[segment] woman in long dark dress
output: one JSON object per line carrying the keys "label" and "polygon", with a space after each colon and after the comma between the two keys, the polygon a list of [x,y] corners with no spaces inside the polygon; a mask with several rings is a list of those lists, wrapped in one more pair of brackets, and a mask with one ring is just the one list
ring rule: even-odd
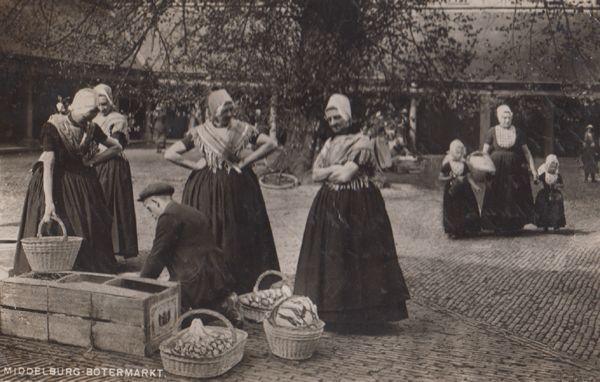
{"label": "woman in long dark dress", "polygon": [[595,177],[598,170],[596,159],[596,146],[594,137],[593,132],[593,126],[589,124],[586,128],[586,132],[584,136],[583,148],[582,150],[581,159],[584,169],[584,181],[587,182],[589,177],[591,182],[597,182]]}
{"label": "woman in long dark dress", "polygon": [[[113,216],[112,229],[112,240],[114,253],[125,258],[137,257],[138,249],[136,219],[134,203],[131,172],[129,162],[122,153],[106,161],[97,165],[96,169],[104,194],[107,205]],[[98,106],[100,113],[94,118],[93,122],[99,125],[102,130],[106,135],[118,140],[123,148],[127,147],[129,134],[126,117],[114,110],[114,104],[112,100],[112,92],[110,87],[100,83],[94,89],[98,95]],[[106,150],[105,145],[99,145],[100,152]]]}
{"label": "woman in long dark dress", "polygon": [[335,93],[330,99],[326,108],[326,116],[334,136],[326,141],[313,166],[313,180],[324,183],[313,201],[306,224],[295,280],[295,294],[308,296],[318,307],[320,317],[328,324],[367,324],[376,322],[397,321],[408,317],[406,302],[410,297],[399,265],[391,226],[380,191],[371,180],[379,169],[373,141],[362,133],[352,130],[349,98]]}
{"label": "woman in long dark dress", "polygon": [[489,206],[482,213],[488,229],[494,230],[499,233],[509,233],[518,231],[525,225],[533,222],[534,206],[530,178],[536,176],[536,170],[531,153],[527,145],[524,133],[512,125],[512,113],[508,105],[500,105],[497,110],[499,125],[491,128],[488,132],[483,148],[484,153],[490,154],[496,169],[495,175],[491,185]]}
{"label": "woman in long dark dress", "polygon": [[[38,161],[33,167],[33,172],[25,199],[18,239],[36,236],[40,220],[49,223],[51,216],[57,216],[63,220],[69,235],[76,235],[84,238],[74,266],[76,270],[105,273],[116,273],[117,263],[112,249],[111,230],[112,217],[106,206],[101,187],[93,166],[121,153],[122,148],[116,140],[106,136],[98,126],[90,121],[98,114],[96,93],[91,89],[82,89],[75,95],[68,115],[55,114],[51,116],[42,128],[41,137],[43,152]],[[20,243],[15,254],[14,269],[15,275],[30,271],[30,267]],[[107,150],[90,157],[95,143],[100,143],[106,146]]]}
{"label": "woman in long dark dress", "polygon": [[[233,101],[225,89],[211,92],[208,98],[210,116],[205,123],[194,128],[183,139],[169,147],[165,154],[165,158],[174,163],[193,170],[186,183],[183,192],[182,203],[197,208],[209,218],[218,246],[222,248],[225,256],[236,280],[235,293],[245,293],[251,291],[256,280],[261,273],[269,269],[279,270],[279,264],[269,220],[258,180],[250,165],[275,149],[277,145],[276,139],[265,134],[261,134],[251,125],[233,118]],[[184,158],[182,154],[194,148],[198,149],[203,156],[197,163]],[[251,143],[259,147],[242,158],[242,153]]]}
{"label": "woman in long dark dress", "polygon": [[489,156],[479,152],[474,152],[466,160],[469,170],[463,178],[454,180],[448,189],[447,194],[452,206],[452,220],[455,237],[460,237],[476,235],[482,230],[483,226],[481,215],[486,206],[489,202],[489,189],[488,185],[492,174],[496,171],[493,163]]}
{"label": "woman in long dark dress", "polygon": [[538,179],[543,188],[538,193],[535,200],[535,225],[546,230],[552,227],[555,231],[566,225],[563,196],[560,190],[563,186],[563,182],[562,177],[559,172],[559,163],[556,155],[549,155],[543,165],[538,168]]}
{"label": "woman in long dark dress", "polygon": [[460,140],[456,139],[451,142],[448,153],[442,162],[442,167],[440,172],[439,179],[444,182],[443,205],[443,225],[445,233],[451,238],[462,236],[463,232],[462,221],[461,201],[454,200],[448,192],[453,185],[462,180],[469,170],[466,164],[465,159],[466,150],[463,144]]}

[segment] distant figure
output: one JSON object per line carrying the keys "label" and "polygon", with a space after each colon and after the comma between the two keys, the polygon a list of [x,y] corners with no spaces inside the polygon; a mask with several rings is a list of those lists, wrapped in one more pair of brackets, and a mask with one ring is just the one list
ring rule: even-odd
{"label": "distant figure", "polygon": [[593,126],[588,124],[584,138],[581,159],[584,169],[584,181],[587,182],[589,177],[591,180],[591,182],[596,182],[595,176],[598,170],[598,169],[595,157],[596,149],[595,141],[593,133]]}
{"label": "distant figure", "polygon": [[492,175],[496,169],[490,157],[480,152],[473,152],[466,160],[469,170],[462,180],[457,179],[450,187],[448,191],[448,197],[451,202],[452,210],[452,238],[456,238],[474,235],[478,234],[485,226],[483,212],[487,207],[490,201],[490,180]]}
{"label": "distant figure", "polygon": [[441,170],[439,176],[439,180],[445,182],[443,198],[443,225],[445,233],[451,238],[462,235],[463,229],[461,222],[464,221],[462,217],[463,213],[461,209],[462,201],[457,201],[449,195],[449,190],[459,182],[463,181],[465,176],[469,170],[465,161],[466,150],[464,145],[460,140],[456,139],[451,142],[447,155],[443,160]]}
{"label": "distant figure", "polygon": [[538,193],[535,200],[535,224],[546,231],[550,228],[557,230],[566,225],[564,209],[564,201],[563,196],[560,190],[563,186],[563,181],[559,171],[559,162],[556,155],[548,155],[544,164],[538,168],[538,179],[541,183],[543,187]]}
{"label": "distant figure", "polygon": [[381,169],[389,169],[392,165],[392,158],[391,153],[385,134],[385,129],[386,123],[382,112],[378,111],[375,116],[375,120],[373,124],[373,127],[369,129],[368,134],[374,141],[376,155],[379,165]]}
{"label": "distant figure", "polygon": [[400,125],[399,127],[400,131],[400,135],[402,139],[403,147],[399,148],[404,152],[405,155],[412,155],[411,149],[416,152],[415,147],[415,143],[412,136],[411,137],[410,124],[409,113],[407,108],[402,108],[400,115]]}
{"label": "distant figure", "polygon": [[56,104],[56,108],[58,113],[63,115],[67,115],[69,111],[68,110],[70,103],[70,97],[66,97],[58,96],[58,103]]}
{"label": "distant figure", "polygon": [[188,114],[188,124],[186,134],[194,128],[194,127],[203,123],[202,108],[199,104],[195,104],[192,108]]}
{"label": "distant figure", "polygon": [[166,142],[167,128],[166,119],[167,115],[165,109],[160,105],[156,106],[155,115],[154,128],[156,147],[156,152],[161,153],[166,147]]}

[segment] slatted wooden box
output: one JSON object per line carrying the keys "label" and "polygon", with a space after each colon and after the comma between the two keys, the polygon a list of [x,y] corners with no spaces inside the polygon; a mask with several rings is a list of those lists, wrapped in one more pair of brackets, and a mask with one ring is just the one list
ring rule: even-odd
{"label": "slatted wooden box", "polygon": [[3,334],[49,341],[84,347],[92,346],[99,349],[139,355],[149,355],[156,351],[161,342],[171,335],[180,312],[180,288],[178,283],[157,281],[152,279],[121,277],[103,274],[76,272],[49,273],[31,273],[3,280],[0,285],[0,330]]}

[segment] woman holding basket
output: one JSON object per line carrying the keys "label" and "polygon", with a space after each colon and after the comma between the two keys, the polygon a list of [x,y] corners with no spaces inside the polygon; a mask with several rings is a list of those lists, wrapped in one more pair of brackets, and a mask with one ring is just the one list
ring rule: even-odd
{"label": "woman holding basket", "polygon": [[[106,136],[99,127],[91,122],[98,112],[97,96],[94,90],[86,88],[78,91],[74,97],[67,115],[53,114],[42,127],[41,140],[43,151],[38,161],[34,164],[24,204],[18,239],[36,236],[40,221],[47,223],[53,218],[60,218],[64,223],[68,235],[80,236],[84,239],[74,266],[76,270],[105,273],[116,273],[117,263],[112,249],[111,231],[112,217],[106,206],[101,186],[93,166],[120,154],[122,147],[115,139]],[[14,274],[20,274],[31,270],[19,241],[14,262]],[[95,144],[103,144],[107,149],[100,153],[94,155]]]}
{"label": "woman holding basket", "polygon": [[295,283],[295,294],[308,296],[318,307],[320,317],[329,324],[363,324],[401,320],[408,317],[406,302],[410,297],[398,260],[391,226],[382,195],[372,180],[379,168],[373,140],[354,129],[351,123],[351,110],[348,98],[340,94],[333,94],[329,100],[325,113],[333,136],[326,141],[313,166],[313,180],[324,183],[315,198],[308,217],[299,258]]}
{"label": "woman holding basket", "polygon": [[501,234],[508,234],[520,231],[526,224],[533,223],[534,213],[534,206],[531,185],[532,176],[537,177],[537,171],[523,131],[512,125],[513,114],[508,105],[500,105],[497,109],[497,116],[499,124],[488,131],[483,147],[483,152],[490,155],[496,170],[490,189],[489,203],[482,213],[485,227]]}

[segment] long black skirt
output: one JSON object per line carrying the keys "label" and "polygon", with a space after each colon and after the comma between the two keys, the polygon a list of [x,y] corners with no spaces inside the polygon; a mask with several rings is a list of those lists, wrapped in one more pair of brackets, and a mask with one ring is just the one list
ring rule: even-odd
{"label": "long black skirt", "polygon": [[566,220],[564,210],[564,202],[562,194],[559,190],[544,188],[538,192],[535,201],[535,225],[541,228],[560,228],[566,226]]}
{"label": "long black skirt", "polygon": [[481,230],[482,223],[476,199],[467,180],[461,181],[453,180],[448,182],[444,188],[443,201],[443,225],[445,233],[456,238],[478,234]]}
{"label": "long black skirt", "polygon": [[491,156],[496,169],[488,195],[489,199],[482,212],[482,219],[486,229],[501,231],[514,231],[522,229],[527,223],[533,223],[534,215],[534,206],[530,178],[521,156],[511,151],[498,150],[493,152]]}
{"label": "long black skirt", "polygon": [[463,203],[457,197],[453,197],[450,193],[450,188],[454,185],[454,181],[451,180],[446,183],[444,187],[443,198],[443,224],[444,232],[450,235],[463,235],[465,230],[464,223],[464,212],[461,208]]}
{"label": "long black skirt", "polygon": [[96,166],[98,176],[106,201],[108,207],[111,212],[113,217],[111,235],[112,233],[113,252],[126,258],[136,257],[138,253],[138,245],[136,220],[132,182],[132,179],[129,162],[124,158],[119,156]]}
{"label": "long black skirt", "polygon": [[400,320],[408,317],[406,302],[410,297],[398,260],[391,226],[380,191],[371,182],[369,187],[355,190],[334,190],[324,185],[317,194],[310,210],[305,230],[297,268],[294,294],[307,296],[317,305],[320,317],[326,322],[344,324],[357,324]]}
{"label": "long black skirt", "polygon": [[209,167],[194,171],[190,174],[183,191],[182,203],[196,208],[205,214],[209,220],[218,245],[222,250],[228,265],[235,279],[234,292],[239,293],[245,293],[251,291],[259,275],[266,270],[272,269],[279,270],[279,264],[271,228],[260,186],[257,177],[251,169],[245,167],[241,174],[234,171],[228,172],[222,169],[213,172]]}
{"label": "long black skirt", "polygon": [[[53,182],[53,198],[57,214],[65,224],[68,234],[84,238],[74,266],[74,270],[103,273],[117,273],[117,263],[113,252],[110,232],[112,217],[106,206],[100,185],[96,173],[93,169],[86,169],[76,172],[67,172],[55,167]],[[43,164],[39,161],[34,166],[24,203],[18,239],[36,236],[39,223],[43,216],[45,208],[45,201],[43,189]],[[31,270],[22,247],[19,241],[15,255],[14,266],[15,274],[25,273]],[[56,235],[60,233],[58,227],[54,223],[49,233]]]}

